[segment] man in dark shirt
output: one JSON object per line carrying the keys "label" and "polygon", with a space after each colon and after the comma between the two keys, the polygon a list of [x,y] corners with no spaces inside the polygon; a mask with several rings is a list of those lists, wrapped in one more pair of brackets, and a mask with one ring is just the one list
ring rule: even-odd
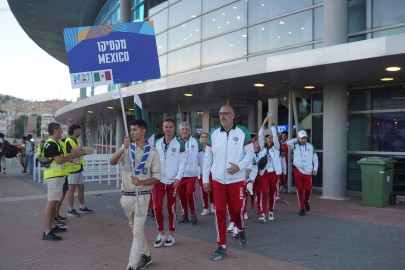
{"label": "man in dark shirt", "polygon": [[67,154],[65,149],[61,146],[59,142],[62,136],[62,129],[59,123],[49,123],[48,130],[50,136],[45,145],[44,156],[52,160],[50,167],[45,169],[44,173],[44,177],[48,190],[48,199],[44,213],[44,232],[42,236],[42,240],[48,240],[55,241],[63,239],[59,236],[55,235],[55,232],[63,232],[67,229],[55,225],[55,219],[54,219],[57,209],[57,204],[62,198],[62,188],[64,183],[65,177],[68,173],[64,163],[74,159],[82,155],[80,148],[73,149],[71,153]]}

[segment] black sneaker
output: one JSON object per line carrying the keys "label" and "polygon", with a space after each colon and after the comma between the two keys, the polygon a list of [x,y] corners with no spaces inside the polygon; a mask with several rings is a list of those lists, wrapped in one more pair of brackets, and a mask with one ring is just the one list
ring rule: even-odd
{"label": "black sneaker", "polygon": [[239,242],[242,247],[246,247],[248,240],[248,238],[245,230],[243,230],[238,233],[239,237]]}
{"label": "black sneaker", "polygon": [[139,270],[145,269],[147,265],[151,264],[152,262],[151,256],[148,256],[144,254],[142,254],[141,257],[140,261],[138,262],[137,269],[141,269]]}
{"label": "black sneaker", "polygon": [[213,253],[210,256],[210,260],[215,261],[222,259],[223,257],[227,255],[227,248],[221,247],[223,246],[218,246],[217,250]]}
{"label": "black sneaker", "polygon": [[179,220],[179,224],[188,224],[189,223],[189,219],[185,217],[180,221]]}
{"label": "black sneaker", "polygon": [[68,219],[67,217],[63,217],[59,215],[56,217],[57,220],[64,221]]}
{"label": "black sneaker", "polygon": [[298,213],[300,216],[304,216],[305,214],[305,209],[300,209],[300,212]]}
{"label": "black sneaker", "polygon": [[191,223],[194,227],[197,223],[197,221],[196,214],[191,214]]}
{"label": "black sneaker", "polygon": [[84,214],[89,213],[93,213],[94,211],[86,207],[84,208],[79,208],[79,213]]}
{"label": "black sneaker", "polygon": [[55,225],[55,227],[51,229],[52,234],[53,233],[65,232],[68,230],[65,228],[60,227],[57,225]]}
{"label": "black sneaker", "polygon": [[62,227],[66,224],[60,220],[55,219],[55,224],[58,226]]}
{"label": "black sneaker", "polygon": [[306,202],[305,205],[305,211],[308,212],[310,211],[310,206],[308,202]]}
{"label": "black sneaker", "polygon": [[80,217],[80,214],[74,209],[70,210],[72,211],[68,211],[67,215],[69,216],[76,217]]}
{"label": "black sneaker", "polygon": [[42,236],[42,240],[58,241],[63,239],[61,238],[63,237],[57,236],[51,231],[52,232],[50,232],[47,234],[45,234],[45,231]]}

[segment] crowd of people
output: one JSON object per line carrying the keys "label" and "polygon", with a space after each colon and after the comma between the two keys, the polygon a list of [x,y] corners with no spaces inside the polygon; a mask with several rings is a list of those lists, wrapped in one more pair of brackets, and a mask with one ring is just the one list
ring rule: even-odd
{"label": "crowd of people", "polygon": [[[274,206],[279,193],[287,188],[287,159],[290,150],[293,158],[293,174],[298,197],[299,215],[303,216],[310,211],[309,203],[312,190],[312,176],[317,174],[318,159],[313,147],[308,141],[308,136],[305,130],[299,131],[296,138],[287,141],[288,133],[278,134],[273,118],[269,114],[264,120],[257,135],[249,133],[246,127],[234,123],[235,113],[231,106],[222,106],[219,113],[220,125],[209,132],[202,132],[199,139],[191,135],[191,128],[189,122],[181,122],[178,128],[180,136],[175,135],[175,121],[170,118],[165,119],[162,126],[164,136],[151,145],[146,141],[147,124],[144,120],[136,119],[129,124],[130,132],[123,140],[123,144],[110,158],[110,165],[122,164],[121,205],[132,229],[133,238],[127,269],[144,269],[152,262],[151,253],[144,231],[146,217],[152,213],[156,221],[157,235],[153,243],[154,248],[171,247],[176,243],[175,234],[176,224],[198,226],[195,191],[198,184],[201,188],[202,208],[201,215],[215,214],[215,225],[217,233],[217,247],[209,258],[215,262],[227,255],[227,231],[237,238],[243,248],[248,244],[248,235],[243,220],[248,219],[247,205],[250,198],[250,208],[257,208],[257,220],[262,223],[275,220]],[[38,156],[43,156],[49,165],[45,166],[44,177],[48,190],[48,198],[44,213],[44,231],[42,235],[43,240],[57,241],[62,239],[57,233],[67,231],[63,226],[67,219],[59,214],[64,197],[67,196],[68,208],[67,216],[78,217],[83,213],[94,212],[84,204],[83,156],[92,152],[80,146],[79,138],[81,134],[81,125],[73,124],[68,128],[68,138],[62,139],[62,127],[56,123],[50,123],[48,129],[50,137],[36,148]],[[29,137],[24,140],[25,156],[32,156],[34,148]],[[165,232],[163,206],[166,195],[168,226]],[[74,192],[78,189],[79,211],[74,208]],[[177,222],[177,197],[181,207],[181,219]],[[31,162],[27,162],[23,171],[30,170]]]}
{"label": "crowd of people", "polygon": [[[190,223],[194,226],[198,225],[197,212],[195,198],[196,186],[200,185],[203,209],[201,215],[215,214],[215,225],[217,233],[217,249],[209,256],[212,261],[220,260],[227,255],[227,232],[238,238],[241,246],[245,247],[249,241],[243,220],[248,218],[246,208],[249,198],[251,208],[257,207],[258,222],[275,221],[274,204],[279,192],[287,188],[287,163],[288,151],[292,151],[293,163],[293,172],[299,203],[299,216],[311,211],[309,203],[312,190],[312,176],[317,174],[318,159],[313,147],[308,141],[308,136],[304,129],[299,131],[296,138],[287,141],[288,133],[277,134],[275,123],[270,115],[266,117],[257,135],[252,137],[247,128],[234,123],[235,113],[231,106],[222,106],[219,113],[220,126],[213,128],[209,133],[203,132],[198,139],[192,136],[189,122],[183,122],[178,126],[180,137],[175,136],[175,121],[169,118],[164,120],[163,127],[164,136],[156,141],[154,146],[149,145],[145,137],[148,125],[142,120],[135,120],[130,123],[130,134],[124,138],[122,146],[109,160],[112,165],[122,163],[122,190],[121,204],[133,234],[133,239],[127,270],[144,269],[152,262],[151,253],[144,232],[146,217],[152,212],[157,224],[157,235],[153,243],[154,248],[171,247],[176,243],[175,236],[176,223],[182,225]],[[163,200],[167,195],[168,232],[164,227]],[[180,221],[176,221],[177,196],[182,210]]]}

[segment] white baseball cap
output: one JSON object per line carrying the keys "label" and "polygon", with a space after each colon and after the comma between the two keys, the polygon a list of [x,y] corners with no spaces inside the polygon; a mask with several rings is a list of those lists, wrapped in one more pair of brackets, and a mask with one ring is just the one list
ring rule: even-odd
{"label": "white baseball cap", "polygon": [[306,131],[304,130],[302,130],[298,132],[298,137],[301,138],[308,137]]}

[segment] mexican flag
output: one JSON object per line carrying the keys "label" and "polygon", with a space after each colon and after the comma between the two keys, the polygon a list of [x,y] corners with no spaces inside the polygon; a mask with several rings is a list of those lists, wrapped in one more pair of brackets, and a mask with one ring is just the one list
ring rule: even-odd
{"label": "mexican flag", "polygon": [[147,113],[144,109],[142,105],[142,102],[140,98],[136,93],[134,96],[134,106],[135,118],[144,120],[147,124],[147,129],[146,138],[151,146],[153,147],[155,139],[155,134],[154,136],[153,128],[149,120]]}

